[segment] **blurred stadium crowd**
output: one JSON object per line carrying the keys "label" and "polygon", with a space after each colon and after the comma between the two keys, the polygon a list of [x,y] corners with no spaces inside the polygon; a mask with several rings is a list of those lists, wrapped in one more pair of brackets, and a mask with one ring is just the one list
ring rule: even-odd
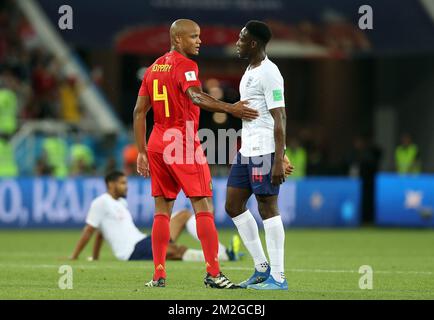
{"label": "blurred stadium crowd", "polygon": [[[95,154],[99,148],[106,149],[103,154],[107,153],[112,146],[106,142],[112,140],[114,136],[107,136],[101,139],[100,146],[96,147],[90,143],[86,143],[86,138],[82,133],[79,124],[86,116],[85,110],[81,108],[79,96],[80,85],[76,78],[64,75],[61,66],[62,62],[50,54],[44,47],[32,26],[13,1],[0,1],[0,177],[15,177],[23,174],[20,164],[16,158],[13,141],[14,137],[25,124],[48,121],[45,127],[50,126],[53,122],[62,123],[66,129],[62,134],[48,130],[41,130],[38,140],[40,147],[34,163],[33,172],[24,172],[24,174],[47,175],[52,175],[60,178],[72,175],[93,175],[102,174],[106,171],[116,166],[116,159],[108,157],[107,161],[99,162],[105,167],[97,168],[95,160]],[[99,75],[95,73],[92,79],[97,84]],[[128,158],[130,148],[128,145],[125,152]]]}
{"label": "blurred stadium crowd", "polygon": [[[52,175],[60,178],[69,176],[100,175],[113,168],[124,168],[128,174],[136,175],[135,164],[137,153],[131,135],[119,144],[114,143],[118,140],[115,134],[105,135],[100,139],[90,139],[79,124],[87,117],[86,112],[81,106],[79,95],[81,85],[76,78],[65,76],[62,71],[62,63],[45,50],[32,26],[12,1],[0,1],[0,16],[0,177],[13,177],[21,175]],[[382,152],[368,136],[355,136],[351,148],[341,160],[339,165],[331,168],[328,159],[328,146],[322,145],[321,140],[307,129],[302,129],[296,134],[288,135],[287,154],[297,168],[293,178],[298,178],[308,175],[337,175],[360,176],[371,184],[379,168]],[[63,133],[44,131],[38,137],[39,148],[32,163],[32,171],[23,172],[22,167],[17,157],[13,140],[24,124],[44,120],[49,120],[64,124],[66,129]],[[401,173],[419,173],[421,166],[418,148],[409,134],[405,134],[395,152],[395,170]],[[208,79],[204,84],[205,90],[217,98],[232,102],[238,98],[236,85],[223,86],[217,79]],[[211,170],[215,176],[227,174],[229,167],[212,165]],[[226,114],[213,114],[212,123],[218,124],[226,121]],[[90,77],[97,85],[102,74],[90,72]],[[117,151],[121,156],[114,155]]]}
{"label": "blurred stadium crowd", "polygon": [[11,101],[7,110],[11,115],[15,113],[16,117],[6,117],[6,123],[2,121],[2,133],[13,134],[17,129],[19,122],[31,119],[59,119],[66,122],[75,123],[79,121],[81,114],[76,92],[77,84],[74,79],[63,76],[61,70],[60,63],[44,49],[31,25],[18,9],[9,2],[2,2],[3,6],[0,10],[0,56],[2,88],[8,92],[7,98]]}

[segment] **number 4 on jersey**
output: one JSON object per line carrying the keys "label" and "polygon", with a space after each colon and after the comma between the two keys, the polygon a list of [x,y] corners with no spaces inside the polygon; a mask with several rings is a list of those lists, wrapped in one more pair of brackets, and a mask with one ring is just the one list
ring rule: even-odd
{"label": "number 4 on jersey", "polygon": [[159,93],[158,86],[158,79],[154,79],[153,82],[153,100],[156,101],[164,101],[165,109],[165,115],[166,117],[170,117],[169,107],[168,100],[167,89],[165,85],[162,86],[163,93]]}

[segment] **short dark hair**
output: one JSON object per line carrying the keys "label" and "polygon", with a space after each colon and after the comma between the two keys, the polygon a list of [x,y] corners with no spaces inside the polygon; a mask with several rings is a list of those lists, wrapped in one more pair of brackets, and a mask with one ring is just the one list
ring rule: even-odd
{"label": "short dark hair", "polygon": [[256,20],[250,20],[245,26],[249,33],[251,35],[255,38],[262,42],[265,45],[269,42],[272,37],[272,33],[271,30],[266,23]]}
{"label": "short dark hair", "polygon": [[107,186],[109,183],[110,182],[115,182],[121,177],[125,176],[125,174],[123,172],[115,170],[108,173],[105,177],[105,182]]}

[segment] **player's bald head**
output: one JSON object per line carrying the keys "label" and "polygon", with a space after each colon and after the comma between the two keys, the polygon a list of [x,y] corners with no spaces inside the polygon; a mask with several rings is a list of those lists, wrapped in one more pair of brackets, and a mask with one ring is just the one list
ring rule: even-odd
{"label": "player's bald head", "polygon": [[170,33],[171,41],[174,42],[175,38],[178,36],[182,36],[193,32],[200,27],[199,26],[198,24],[192,20],[188,19],[179,19],[175,21],[171,25],[170,29]]}
{"label": "player's bald head", "polygon": [[191,20],[187,19],[180,19],[173,22],[170,29],[171,46],[171,50],[175,50],[186,56],[194,55],[198,55],[201,41],[200,38],[200,29],[199,25],[195,22]]}

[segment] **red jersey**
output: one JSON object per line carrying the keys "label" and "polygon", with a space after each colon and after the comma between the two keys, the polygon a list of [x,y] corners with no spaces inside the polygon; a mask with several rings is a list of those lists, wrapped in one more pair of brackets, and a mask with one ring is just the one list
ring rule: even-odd
{"label": "red jersey", "polygon": [[[175,51],[170,51],[158,59],[147,69],[143,79],[139,93],[139,96],[149,96],[151,101],[154,114],[154,124],[152,132],[148,142],[148,150],[159,153],[163,153],[165,146],[172,143],[171,141],[163,141],[164,132],[169,129],[176,129],[183,133],[183,144],[185,148],[186,136],[187,132],[190,138],[194,138],[194,148],[201,145],[197,138],[196,140],[200,112],[200,108],[192,103],[186,92],[189,87],[196,86],[201,86],[198,76],[198,65],[192,60]],[[187,122],[191,123],[188,131],[187,129]]]}

